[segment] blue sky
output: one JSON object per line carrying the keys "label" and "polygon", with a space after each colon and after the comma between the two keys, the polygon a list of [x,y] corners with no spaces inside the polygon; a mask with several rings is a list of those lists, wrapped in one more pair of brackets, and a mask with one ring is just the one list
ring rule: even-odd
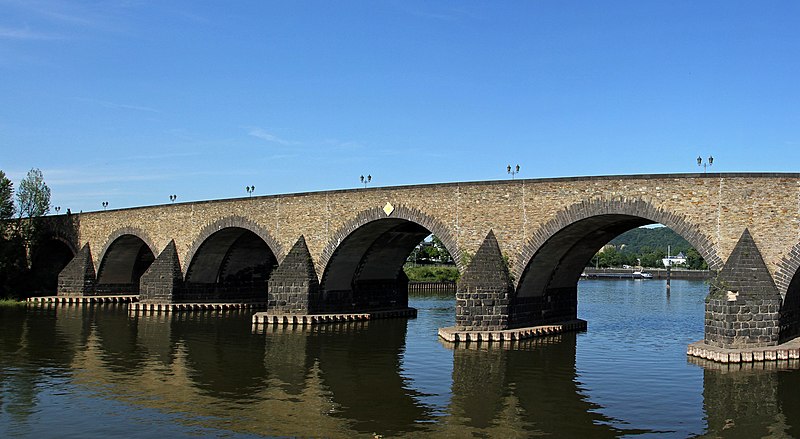
{"label": "blue sky", "polygon": [[172,193],[181,201],[246,196],[245,185],[255,185],[257,195],[358,187],[358,176],[371,173],[374,186],[509,178],[504,166],[520,163],[523,178],[616,174],[697,172],[696,156],[714,154],[713,171],[800,172],[800,2],[672,1],[436,1],[295,1],[273,2],[0,0],[0,166],[16,184],[32,166],[43,170],[54,204],[77,211],[100,210],[102,200],[114,207],[167,203]]}

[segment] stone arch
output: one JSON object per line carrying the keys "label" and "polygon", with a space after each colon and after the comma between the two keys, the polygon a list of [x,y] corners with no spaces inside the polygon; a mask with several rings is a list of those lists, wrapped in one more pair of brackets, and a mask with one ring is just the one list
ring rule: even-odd
{"label": "stone arch", "polygon": [[439,238],[453,258],[460,272],[464,270],[461,258],[461,252],[458,246],[455,235],[451,232],[449,227],[437,219],[417,209],[402,205],[398,205],[387,215],[383,208],[375,208],[363,211],[348,221],[334,234],[321,254],[318,267],[324,272],[331,258],[341,243],[352,233],[368,223],[382,219],[391,218],[401,219],[412,222],[424,227]]}
{"label": "stone arch", "polygon": [[536,230],[524,246],[519,259],[520,263],[515,266],[513,272],[515,282],[519,285],[523,273],[532,259],[543,245],[560,232],[576,222],[594,217],[606,215],[619,215],[647,220],[643,225],[658,223],[665,225],[680,235],[690,243],[706,261],[710,269],[717,271],[721,270],[724,264],[723,260],[718,256],[716,248],[711,238],[702,233],[698,227],[679,214],[655,207],[648,202],[640,199],[616,199],[612,200],[600,199],[593,199],[576,203],[557,213],[555,217]]}
{"label": "stone arch", "polygon": [[59,274],[78,253],[73,241],[58,233],[53,232],[46,234],[39,239],[31,254],[31,283],[29,287],[35,293],[52,294],[56,294]]}
{"label": "stone arch", "polygon": [[781,261],[778,265],[778,269],[774,277],[775,283],[780,293],[784,298],[789,291],[790,285],[795,278],[796,277],[800,276],[800,243],[797,243]]}
{"label": "stone arch", "polygon": [[239,216],[231,216],[216,221],[203,228],[190,249],[184,265],[184,286],[181,300],[191,302],[226,301],[266,301],[269,277],[274,269],[283,258],[282,249],[268,231],[252,221]]}
{"label": "stone arch", "polygon": [[723,264],[711,239],[702,233],[699,228],[681,215],[658,208],[644,200],[619,198],[610,200],[598,198],[574,204],[557,213],[555,217],[536,230],[521,252],[520,264],[514,267],[515,287],[511,297],[509,323],[513,328],[557,321],[568,321],[577,318],[577,284],[586,263],[598,249],[616,236],[628,230],[645,225],[659,223],[671,228],[686,239],[700,253],[712,270],[720,270]]}
{"label": "stone arch", "polygon": [[159,255],[159,250],[152,239],[147,232],[139,228],[133,227],[123,227],[112,232],[106,240],[99,254],[98,267],[101,265],[109,249],[117,239],[125,235],[132,235],[142,240],[154,255]]}
{"label": "stone arch", "polygon": [[199,249],[210,236],[223,229],[233,227],[244,229],[254,233],[264,241],[280,263],[285,256],[284,250],[277,240],[270,234],[268,230],[253,221],[241,216],[235,215],[231,215],[217,220],[205,226],[199,233],[193,242],[184,260],[182,269],[185,275],[191,262]]}
{"label": "stone arch", "polygon": [[79,249],[74,240],[68,237],[62,233],[55,231],[51,231],[41,236],[37,245],[33,250],[32,259],[36,258],[38,252],[40,252],[43,248],[41,244],[50,241],[55,241],[59,242],[67,247],[71,251],[73,256],[76,255]]}
{"label": "stone arch", "polygon": [[322,293],[322,308],[324,312],[364,312],[381,309],[405,309],[408,302],[408,279],[405,275],[402,267],[412,249],[431,233],[437,234],[459,264],[460,257],[453,236],[443,224],[421,211],[403,206],[390,209],[376,208],[361,212],[343,226],[329,243],[320,261],[320,289]]}
{"label": "stone arch", "polygon": [[774,280],[782,299],[780,314],[780,336],[781,342],[787,341],[800,335],[800,243],[797,243],[790,251],[780,262]]}
{"label": "stone arch", "polygon": [[101,250],[97,272],[97,279],[96,290],[98,294],[139,294],[139,278],[153,262],[158,254],[158,250],[150,236],[143,230],[133,227],[124,227],[114,231],[107,239]]}

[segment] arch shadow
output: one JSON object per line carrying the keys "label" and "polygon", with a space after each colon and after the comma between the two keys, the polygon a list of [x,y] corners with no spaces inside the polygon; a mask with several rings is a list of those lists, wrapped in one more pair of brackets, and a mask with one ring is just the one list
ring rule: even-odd
{"label": "arch shadow", "polygon": [[779,338],[781,343],[800,336],[800,243],[797,243],[783,259],[779,264],[774,280],[777,288],[783,299],[780,314],[780,333]]}
{"label": "arch shadow", "polygon": [[377,208],[363,211],[337,231],[324,250],[320,262],[322,269],[320,288],[322,295],[321,312],[356,312],[406,308],[408,303],[408,280],[403,270],[404,263],[415,246],[431,233],[436,234],[454,258],[461,271],[460,253],[453,235],[443,223],[420,211],[402,205],[395,207],[388,215],[383,209]]}
{"label": "arch shadow", "polygon": [[96,294],[103,295],[138,294],[139,290],[139,279],[154,261],[157,253],[157,249],[152,240],[143,230],[132,227],[124,227],[111,234],[104,245],[101,254],[97,272]]}
{"label": "arch shadow", "polygon": [[278,241],[270,234],[268,230],[254,222],[244,217],[236,215],[232,215],[215,221],[207,225],[202,229],[194,240],[184,260],[188,262],[184,266],[184,276],[188,271],[188,267],[197,252],[207,239],[212,235],[225,228],[238,228],[247,230],[255,234],[265,242],[278,261],[281,262],[286,255],[285,251]]}
{"label": "arch shadow", "polygon": [[77,253],[73,242],[59,235],[54,234],[44,238],[40,241],[32,253],[31,260],[31,292],[38,294],[54,295],[57,293],[58,277],[60,273],[73,258]]}
{"label": "arch shadow", "polygon": [[523,249],[519,261],[525,261],[514,267],[515,289],[510,308],[509,324],[515,327],[528,325],[532,322],[541,323],[570,320],[577,318],[577,283],[586,264],[602,246],[621,233],[644,225],[660,223],[670,228],[689,242],[706,261],[711,270],[720,270],[723,264],[711,239],[702,233],[699,228],[681,215],[658,208],[643,200],[616,199],[612,200],[594,199],[575,204],[563,210],[536,231]]}
{"label": "arch shadow", "polygon": [[204,229],[192,247],[186,268],[184,287],[179,300],[185,302],[193,302],[266,301],[269,276],[279,263],[274,249],[280,249],[277,243],[266,231],[250,221],[240,217],[230,217],[211,224]]}

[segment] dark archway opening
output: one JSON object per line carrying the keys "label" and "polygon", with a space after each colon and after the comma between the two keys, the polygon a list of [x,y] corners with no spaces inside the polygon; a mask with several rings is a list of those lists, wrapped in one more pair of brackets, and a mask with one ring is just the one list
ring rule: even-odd
{"label": "dark archway opening", "polygon": [[356,312],[406,308],[408,304],[408,279],[403,270],[403,266],[415,247],[432,232],[416,223],[407,220],[395,218],[387,218],[370,222],[358,228],[343,240],[331,257],[323,274],[321,285],[322,297],[321,312]]}
{"label": "dark archway opening", "polygon": [[800,269],[797,270],[791,281],[784,297],[780,315],[780,335],[779,339],[780,343],[788,341],[800,336]]}
{"label": "dark archway opening", "polygon": [[243,301],[266,301],[269,276],[278,264],[276,256],[264,240],[250,230],[236,227],[229,227],[212,234],[200,245],[187,270],[185,288],[181,302]]}
{"label": "dark archway opening", "polygon": [[140,278],[155,259],[155,255],[146,243],[140,238],[134,235],[126,234],[116,239],[107,249],[98,269],[96,291],[99,295],[114,295],[139,294],[139,282]]}
{"label": "dark archway opening", "polygon": [[41,243],[36,249],[31,261],[31,292],[38,295],[55,295],[57,291],[58,279],[59,274],[73,258],[75,254],[71,248],[63,241],[56,239],[50,239]]}
{"label": "dark archway opening", "polygon": [[[614,238],[630,230],[657,223],[649,219],[625,214],[605,214],[591,217],[577,221],[563,228],[547,240],[535,253],[523,271],[510,307],[509,323],[511,327],[521,327],[573,320],[577,318],[577,298],[578,282],[587,265],[591,263],[600,250]],[[697,248],[697,243],[690,243],[693,247]]]}

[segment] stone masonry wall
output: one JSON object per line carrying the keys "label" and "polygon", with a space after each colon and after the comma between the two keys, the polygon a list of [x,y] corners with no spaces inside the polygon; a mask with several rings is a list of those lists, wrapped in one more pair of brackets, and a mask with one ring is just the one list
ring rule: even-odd
{"label": "stone masonry wall", "polygon": [[566,178],[531,180],[515,180],[359,189],[195,202],[86,213],[79,215],[78,244],[90,243],[95,266],[99,266],[103,251],[120,229],[135,227],[143,240],[159,251],[174,239],[184,272],[191,261],[186,259],[204,228],[226,218],[241,217],[263,229],[274,239],[276,256],[280,262],[300,235],[304,236],[320,277],[325,267],[319,266],[322,252],[331,245],[336,233],[361,212],[382,208],[388,203],[424,213],[452,235],[458,251],[468,256],[473,255],[490,229],[494,231],[503,254],[508,258],[511,273],[519,273],[528,260],[520,260],[521,251],[542,226],[557,218],[571,206],[592,199],[613,213],[615,206],[642,201],[657,211],[668,212],[663,222],[669,226],[670,218],[679,218],[711,241],[707,247],[725,262],[745,226],[749,228],[762,253],[770,274],[797,268],[780,266],[785,257],[800,240],[800,174],[684,174]]}

